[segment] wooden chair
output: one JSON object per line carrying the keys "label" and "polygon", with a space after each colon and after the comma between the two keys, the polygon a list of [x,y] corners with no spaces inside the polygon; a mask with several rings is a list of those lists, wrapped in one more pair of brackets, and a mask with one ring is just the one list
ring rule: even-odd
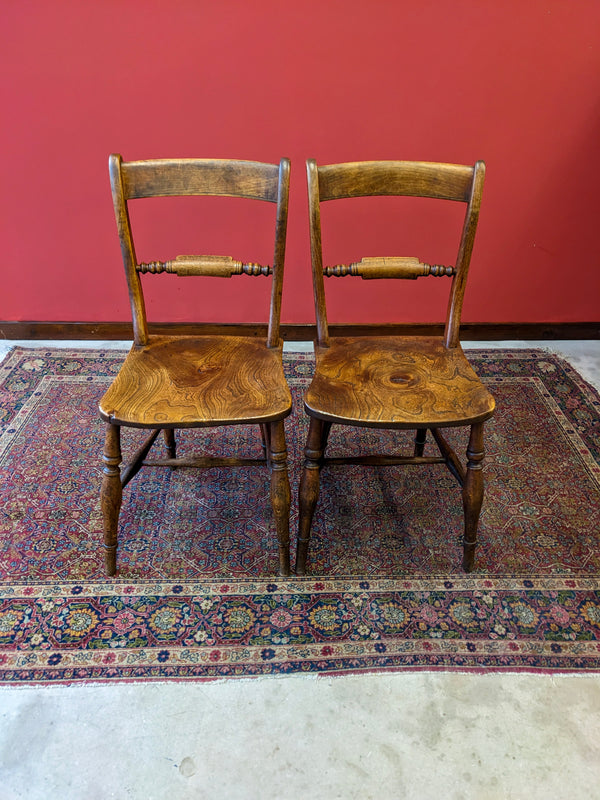
{"label": "wooden chair", "polygon": [[[290,161],[282,158],[280,165],[230,160],[160,160],[123,163],[120,155],[110,155],[109,166],[113,199],[133,318],[134,343],[118,375],[100,402],[100,416],[107,422],[101,495],[106,569],[109,576],[116,573],[117,531],[123,488],[144,465],[175,467],[236,467],[267,463],[271,473],[270,492],[279,543],[279,574],[289,575],[289,517],[290,495],[283,419],[291,412],[291,396],[283,372],[279,327],[287,225]],[[128,209],[129,199],[184,195],[231,196],[276,203],[275,241],[273,267],[243,262],[224,256],[183,255],[165,262],[137,263]],[[167,336],[149,335],[148,330],[140,274],[163,272],[191,276],[273,275],[267,341],[251,337],[227,335]],[[235,425],[259,424],[265,457],[254,459],[192,455],[177,459],[174,429]],[[121,472],[120,430],[122,426],[151,429],[151,435]],[[149,461],[146,457],[160,430],[164,435],[169,457]]]}
{"label": "wooden chair", "polygon": [[[484,162],[477,162],[474,167],[420,162],[372,162],[339,164],[318,167],[314,160],[307,161],[312,268],[318,339],[315,345],[316,371],[305,397],[305,409],[310,419],[299,498],[300,509],[296,572],[305,575],[311,524],[319,493],[319,473],[323,465],[346,463],[383,466],[388,465],[445,463],[462,488],[465,525],[463,567],[467,572],[472,570],[478,522],[483,496],[482,462],[484,457],[483,438],[484,422],[494,414],[495,403],[465,358],[459,342],[460,317],[478,217],[485,169]],[[429,265],[411,257],[364,258],[356,263],[323,268],[320,209],[321,202],[372,195],[404,195],[465,202],[466,213],[455,266]],[[329,338],[323,276],[359,276],[365,279],[415,279],[422,276],[446,276],[452,278],[444,337],[401,336]],[[411,455],[382,455],[327,459],[324,455],[331,424],[416,431],[414,451]],[[470,426],[466,471],[441,432],[444,427]],[[424,457],[424,446],[428,429],[440,452],[440,457]]]}

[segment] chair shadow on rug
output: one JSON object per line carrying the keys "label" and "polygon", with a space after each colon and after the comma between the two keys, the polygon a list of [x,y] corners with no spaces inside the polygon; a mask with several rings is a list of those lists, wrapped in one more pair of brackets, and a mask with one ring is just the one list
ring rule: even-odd
{"label": "chair shadow on rug", "polygon": [[[307,161],[312,270],[317,327],[315,374],[305,396],[305,410],[310,419],[299,496],[299,525],[295,573],[305,575],[312,519],[319,495],[320,470],[324,465],[357,464],[375,466],[445,464],[461,486],[464,512],[463,568],[469,573],[473,566],[479,516],[483,498],[482,462],[484,457],[483,434],[485,421],[493,415],[496,404],[467,361],[459,342],[460,317],[478,218],[485,170],[483,161],[471,166],[417,162],[363,162],[318,166],[314,160]],[[323,267],[321,227],[321,202],[379,195],[420,197],[466,203],[466,212],[455,266],[429,265],[414,257],[386,257],[364,258],[355,263]],[[444,335],[438,338],[421,336],[329,337],[323,276],[338,278],[353,276],[368,279],[414,279],[427,276],[452,278]],[[334,425],[416,431],[412,455],[358,455],[325,458],[330,428]],[[466,470],[442,433],[442,428],[470,427]],[[439,457],[423,456],[428,430],[440,451]]]}
{"label": "chair shadow on rug", "polygon": [[[240,467],[267,464],[271,474],[270,496],[278,535],[280,575],[289,575],[289,518],[290,496],[284,423],[292,408],[291,395],[283,373],[280,315],[287,225],[290,161],[282,158],[280,165],[228,160],[195,160],[189,159],[123,162],[119,155],[112,155],[109,162],[112,193],[133,318],[134,344],[112,385],[100,402],[100,416],[107,423],[101,496],[106,570],[110,576],[116,573],[119,517],[123,488],[143,466],[186,467]],[[163,262],[137,263],[128,206],[131,199],[190,195],[230,196],[269,202],[276,205],[273,267],[237,261],[228,256],[185,255]],[[260,276],[272,275],[270,310],[266,341],[251,337],[228,335],[168,336],[149,335],[140,274],[172,273],[181,276],[231,277],[237,275]],[[258,424],[263,444],[263,459],[194,455],[177,458],[175,429]],[[150,435],[121,472],[120,427],[150,428]],[[148,452],[162,429],[169,457],[147,460]]]}

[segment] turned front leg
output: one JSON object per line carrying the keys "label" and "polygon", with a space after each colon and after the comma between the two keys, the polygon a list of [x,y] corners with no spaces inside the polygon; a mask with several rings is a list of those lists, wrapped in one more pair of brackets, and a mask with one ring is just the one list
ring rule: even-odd
{"label": "turned front leg", "polygon": [[281,420],[268,424],[265,438],[268,444],[268,461],[271,471],[271,500],[277,531],[279,550],[279,575],[284,576],[290,576],[289,529],[289,517],[291,498],[290,486],[287,468],[287,456],[285,440],[284,424]]}
{"label": "turned front leg", "polygon": [[103,517],[105,560],[106,573],[112,577],[116,572],[116,564],[118,537],[118,523],[122,497],[122,490],[119,467],[121,462],[120,437],[120,426],[107,424],[103,458],[103,478],[101,488],[101,506]]}
{"label": "turned front leg", "polygon": [[473,567],[475,549],[477,544],[477,535],[478,523],[484,495],[484,487],[482,470],[484,455],[483,433],[484,423],[477,423],[472,425],[467,452],[467,469],[462,493],[464,513],[464,542],[463,567],[466,572],[470,572]]}
{"label": "turned front leg", "polygon": [[312,520],[319,495],[319,475],[325,446],[330,428],[330,424],[316,418],[311,418],[308,436],[305,451],[305,459],[304,468],[301,476],[299,492],[299,524],[296,559],[296,574],[304,575],[306,571],[306,564]]}

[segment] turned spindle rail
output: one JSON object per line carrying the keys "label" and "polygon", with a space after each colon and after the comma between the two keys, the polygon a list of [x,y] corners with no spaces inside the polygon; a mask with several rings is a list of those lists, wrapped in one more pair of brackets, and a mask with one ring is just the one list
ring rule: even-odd
{"label": "turned spindle rail", "polygon": [[271,266],[264,266],[257,263],[237,261],[228,256],[198,255],[181,255],[172,260],[143,263],[136,265],[136,271],[141,274],[159,274],[163,273],[174,274],[183,277],[201,276],[206,277],[218,277],[229,278],[235,275],[264,276],[271,275],[273,271]]}
{"label": "turned spindle rail", "polygon": [[365,280],[390,278],[415,280],[419,277],[431,276],[436,277],[446,276],[450,277],[455,275],[455,268],[451,266],[437,265],[431,265],[421,262],[415,257],[368,257],[349,265],[341,264],[333,266],[327,266],[322,269],[325,277],[360,277]]}

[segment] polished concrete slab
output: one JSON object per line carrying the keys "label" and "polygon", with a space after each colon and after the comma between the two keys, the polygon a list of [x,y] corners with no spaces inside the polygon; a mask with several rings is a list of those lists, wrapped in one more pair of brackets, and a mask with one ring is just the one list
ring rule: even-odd
{"label": "polished concrete slab", "polygon": [[381,799],[432,800],[547,798],[598,798],[600,766],[600,682],[595,678],[415,673],[402,675],[370,675],[318,679],[302,676],[195,684],[167,684],[61,688],[1,692],[0,797],[34,800],[52,798],[143,798],[150,800],[178,798],[244,800],[270,798],[281,800]]}
{"label": "polished concrete slab", "polygon": [[[319,678],[300,676],[212,682],[10,689],[0,689],[0,800],[28,799],[181,798],[316,800],[335,798],[490,800],[600,798],[600,676],[430,673],[420,672]],[[472,343],[479,347],[545,347],[566,357],[588,381],[600,388],[600,341],[577,342],[512,342]],[[116,343],[31,343],[32,346],[112,346]]]}

